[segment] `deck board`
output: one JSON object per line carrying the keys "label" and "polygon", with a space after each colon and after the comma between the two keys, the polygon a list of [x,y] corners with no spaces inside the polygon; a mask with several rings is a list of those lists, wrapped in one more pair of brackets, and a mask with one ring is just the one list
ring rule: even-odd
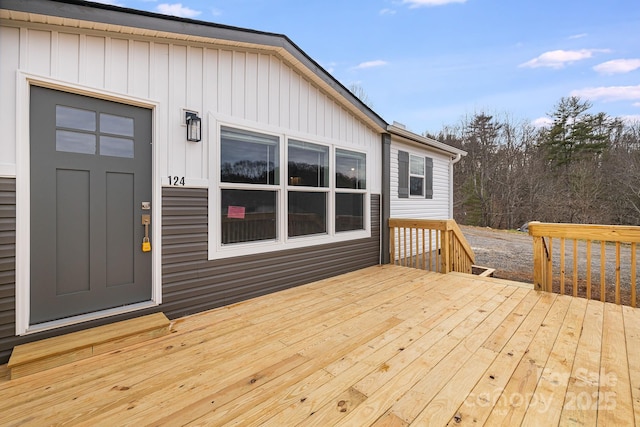
{"label": "deck board", "polygon": [[[631,425],[640,421],[640,309],[539,292],[521,284],[458,274],[441,275],[398,266],[376,266],[176,320],[169,335],[15,380],[0,377],[0,425],[233,425],[252,426],[327,425],[347,426],[469,425]],[[615,411],[603,404],[587,406],[577,398],[605,396],[615,404]]]}

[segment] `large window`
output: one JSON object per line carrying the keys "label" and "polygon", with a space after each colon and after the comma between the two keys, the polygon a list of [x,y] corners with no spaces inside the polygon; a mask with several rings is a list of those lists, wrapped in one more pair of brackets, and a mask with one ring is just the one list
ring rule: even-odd
{"label": "large window", "polygon": [[223,244],[268,240],[276,240],[278,236],[278,216],[279,152],[279,137],[266,135],[222,127],[221,131],[220,160],[221,202],[221,239]]}
{"label": "large window", "polygon": [[217,224],[212,231],[216,237],[216,250],[223,257],[247,253],[246,244],[252,243],[251,253],[264,252],[278,248],[305,246],[366,236],[369,209],[367,187],[366,154],[335,147],[329,142],[320,143],[291,138],[284,134],[269,134],[221,126],[220,131],[219,164],[219,180],[215,197],[219,199],[219,210],[213,215]]}
{"label": "large window", "polygon": [[327,233],[327,197],[329,190],[329,147],[295,140],[288,140],[288,236],[292,237],[306,235]]}
{"label": "large window", "polygon": [[336,182],[335,205],[335,228],[336,232],[365,229],[365,218],[364,214],[366,190],[366,155],[364,154],[342,149],[336,149]]}

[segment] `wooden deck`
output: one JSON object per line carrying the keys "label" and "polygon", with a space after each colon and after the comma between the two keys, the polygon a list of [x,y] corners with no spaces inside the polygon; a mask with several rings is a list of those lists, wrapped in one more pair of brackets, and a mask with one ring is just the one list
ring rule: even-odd
{"label": "wooden deck", "polygon": [[0,425],[197,425],[350,426],[529,425],[533,426],[572,425],[640,425],[640,309],[534,291],[530,286],[455,273],[446,275],[390,265],[373,267],[175,321],[171,335],[10,381],[4,365],[0,370]]}

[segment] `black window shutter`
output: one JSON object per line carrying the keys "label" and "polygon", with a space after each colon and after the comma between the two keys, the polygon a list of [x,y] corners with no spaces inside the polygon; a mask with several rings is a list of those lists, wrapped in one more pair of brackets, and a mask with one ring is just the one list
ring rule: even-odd
{"label": "black window shutter", "polygon": [[402,151],[398,151],[398,198],[408,198],[409,194],[409,153]]}
{"label": "black window shutter", "polygon": [[428,199],[433,199],[433,159],[426,156],[425,161],[426,170],[425,173],[425,197]]}

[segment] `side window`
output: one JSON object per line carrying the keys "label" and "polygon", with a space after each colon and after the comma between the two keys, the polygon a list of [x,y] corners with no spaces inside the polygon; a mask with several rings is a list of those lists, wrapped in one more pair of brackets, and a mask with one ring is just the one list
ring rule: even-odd
{"label": "side window", "polygon": [[428,157],[422,157],[410,154],[404,151],[398,151],[398,198],[421,197],[429,199],[433,199],[433,159]]}

